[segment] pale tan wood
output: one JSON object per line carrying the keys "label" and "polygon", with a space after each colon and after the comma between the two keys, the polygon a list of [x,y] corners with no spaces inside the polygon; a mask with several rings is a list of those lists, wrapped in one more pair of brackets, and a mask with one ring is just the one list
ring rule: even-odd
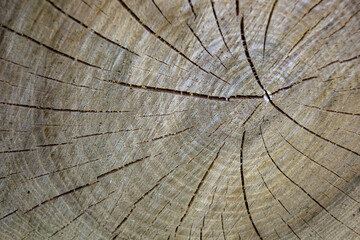
{"label": "pale tan wood", "polygon": [[253,1],[185,0],[168,1],[154,0],[28,0],[0,0],[0,25],[0,239],[359,239],[360,231],[360,130],[359,56],[360,52],[360,2],[355,0],[294,1],[290,0]]}

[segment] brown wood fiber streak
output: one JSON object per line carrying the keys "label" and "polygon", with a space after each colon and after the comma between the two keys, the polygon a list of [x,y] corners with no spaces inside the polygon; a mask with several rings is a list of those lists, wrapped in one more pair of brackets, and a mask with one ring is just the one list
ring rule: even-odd
{"label": "brown wood fiber streak", "polygon": [[108,199],[111,194],[115,192],[116,191],[113,191],[110,193],[104,198],[99,201],[92,204],[88,206],[88,207],[81,211],[81,213],[77,215],[77,216],[71,219],[68,223],[57,230],[50,235],[49,239],[50,239],[58,233],[60,232],[66,228],[79,218],[89,211],[92,208],[99,204]]}
{"label": "brown wood fiber streak", "polygon": [[250,211],[246,193],[245,183],[245,179],[243,167],[244,163],[243,162],[243,155],[245,140],[246,131],[244,131],[242,137],[240,151],[240,172],[241,178],[242,190],[244,201],[244,202],[248,216],[254,230],[259,238],[260,239],[262,240],[263,238],[257,228]]}

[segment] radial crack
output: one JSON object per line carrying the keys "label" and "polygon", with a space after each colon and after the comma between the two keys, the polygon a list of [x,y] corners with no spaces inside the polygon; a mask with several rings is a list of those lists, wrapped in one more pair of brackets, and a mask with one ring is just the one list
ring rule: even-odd
{"label": "radial crack", "polygon": [[119,2],[126,11],[147,31],[159,40],[184,58],[189,62],[193,64],[193,65],[197,67],[204,72],[213,76],[227,84],[231,85],[230,83],[225,80],[221,78],[215,74],[206,70],[202,67],[196,63],[188,57],[182,52],[172,45],[158,34],[156,33],[141,20],[129,7],[125,4],[123,0],[118,0]]}
{"label": "radial crack", "polygon": [[278,1],[279,0],[275,0],[273,4],[269,15],[268,20],[266,27],[264,36],[263,51],[263,59],[265,55],[265,53],[266,43],[268,31],[269,25],[270,25],[272,16],[276,5]]}
{"label": "radial crack", "polygon": [[360,236],[360,234],[350,227],[344,223],[330,212],[317,200],[302,187],[291,178],[280,168],[272,157],[269,151],[265,142],[263,134],[261,124],[260,126],[260,132],[263,144],[267,154],[270,159],[274,165],[282,175],[286,178],[293,184],[298,188],[305,194],[315,203],[323,210],[328,214],[334,219],[341,224],[353,232],[357,235]]}
{"label": "radial crack", "polygon": [[264,87],[261,82],[250,56],[247,45],[246,40],[244,29],[244,17],[242,17],[240,26],[242,43],[243,43],[244,51],[247,58],[249,64],[252,70],[254,76],[258,84],[264,92],[265,95],[268,101],[275,109],[285,116],[290,120],[300,127],[308,132],[313,135],[336,146],[352,153],[358,156],[360,156],[360,154],[348,148],[330,140],[324,137],[310,129],[301,124],[289,115],[279,107],[272,101],[270,96],[268,92]]}
{"label": "radial crack", "polygon": [[213,14],[215,18],[217,26],[223,41],[225,46],[230,54],[232,55],[232,54],[226,42],[220,26],[217,16],[215,9],[214,3],[213,0],[210,0],[212,8]]}
{"label": "radial crack", "polygon": [[258,230],[254,222],[251,214],[250,211],[247,199],[246,191],[245,186],[245,180],[243,170],[243,154],[245,138],[246,131],[244,131],[242,138],[241,146],[240,151],[240,169],[242,188],[243,194],[245,206],[247,211],[248,216],[255,231],[258,236],[261,240],[263,239]]}
{"label": "radial crack", "polygon": [[198,192],[201,188],[204,183],[206,178],[211,170],[216,160],[217,160],[221,150],[225,144],[225,142],[224,142],[219,149],[215,157],[212,161],[199,183],[189,202],[188,203],[187,208],[185,212],[181,218],[179,223],[175,230],[175,237],[176,235],[176,234],[183,221],[187,215],[191,207]]}

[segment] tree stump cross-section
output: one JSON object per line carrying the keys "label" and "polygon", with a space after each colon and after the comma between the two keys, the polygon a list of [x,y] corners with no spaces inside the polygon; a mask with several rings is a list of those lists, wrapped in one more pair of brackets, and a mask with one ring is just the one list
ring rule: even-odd
{"label": "tree stump cross-section", "polygon": [[360,233],[360,29],[360,2],[353,0],[253,0],[133,0],[0,0],[0,239],[301,239],[360,239]]}

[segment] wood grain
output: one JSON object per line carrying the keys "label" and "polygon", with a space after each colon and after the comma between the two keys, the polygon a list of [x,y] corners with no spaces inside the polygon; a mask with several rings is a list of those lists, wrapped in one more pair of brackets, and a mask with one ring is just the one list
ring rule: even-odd
{"label": "wood grain", "polygon": [[255,1],[185,0],[46,0],[12,1],[0,0],[0,239],[281,239],[360,239],[360,80],[360,2],[351,0],[294,1],[290,0]]}

